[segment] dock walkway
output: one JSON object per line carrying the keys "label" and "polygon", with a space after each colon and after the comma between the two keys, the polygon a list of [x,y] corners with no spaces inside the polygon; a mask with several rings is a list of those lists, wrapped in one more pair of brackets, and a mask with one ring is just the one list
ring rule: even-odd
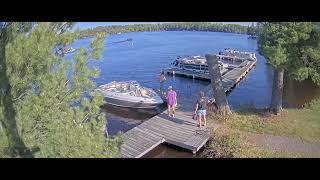
{"label": "dock walkway", "polygon": [[160,144],[164,142],[189,150],[193,153],[195,153],[202,147],[203,147],[210,137],[209,132],[205,129],[197,127],[197,121],[192,119],[192,112],[188,113],[177,111],[174,118],[168,116],[165,112],[158,115],[146,121],[130,130],[124,134],[124,141],[120,148],[120,158],[137,158],[141,157],[153,149]]}
{"label": "dock walkway", "polygon": [[[256,61],[245,61],[242,63],[237,67],[231,70],[222,76],[222,81],[225,91],[226,92],[230,92],[234,86],[236,86],[247,74],[255,65],[256,63]],[[209,86],[210,88],[208,89],[212,89],[210,84]]]}
{"label": "dock walkway", "polygon": [[[226,93],[230,92],[247,74],[256,64],[256,61],[249,61],[247,60],[243,62],[238,66],[226,72],[222,72],[222,82]],[[211,81],[209,74],[199,73],[186,70],[183,70],[175,68],[172,68],[164,70],[165,73],[180,76],[207,81]],[[211,83],[206,89],[205,91],[209,93],[213,93],[211,91]]]}

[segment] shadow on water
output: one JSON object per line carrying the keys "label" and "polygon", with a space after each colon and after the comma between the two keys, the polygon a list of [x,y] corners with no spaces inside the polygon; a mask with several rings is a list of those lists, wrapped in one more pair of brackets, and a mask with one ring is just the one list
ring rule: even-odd
{"label": "shadow on water", "polygon": [[107,130],[109,135],[115,135],[119,132],[125,132],[129,130],[147,120],[158,114],[163,112],[166,108],[165,104],[154,109],[143,109],[127,108],[114,106],[106,104],[101,108],[106,112],[107,124]]}
{"label": "shadow on water", "polygon": [[151,151],[144,155],[142,158],[194,158],[198,157],[198,156],[191,153],[191,152],[179,147],[165,143],[163,143],[158,146]]}

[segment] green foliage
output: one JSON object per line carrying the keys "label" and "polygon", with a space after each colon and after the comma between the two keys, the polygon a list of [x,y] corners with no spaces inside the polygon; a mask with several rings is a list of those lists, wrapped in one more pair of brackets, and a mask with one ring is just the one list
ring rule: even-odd
{"label": "green foliage", "polygon": [[300,81],[310,78],[316,83],[320,86],[320,31],[318,25],[314,23],[308,22],[283,22],[279,23],[260,23],[259,26],[260,31],[259,34],[259,45],[263,53],[271,65],[272,65],[276,68],[282,68],[291,76]]}
{"label": "green foliage", "polygon": [[92,41],[91,46],[92,47],[94,47],[91,53],[91,57],[94,59],[99,59],[104,46],[103,42],[105,38],[106,34],[105,32],[101,32],[96,34],[97,38],[96,39]]}
{"label": "green foliage", "polygon": [[[182,30],[191,31],[204,31],[221,32],[225,32],[240,33],[244,34],[248,32],[248,27],[235,24],[212,23],[200,22],[184,22],[182,23],[174,23],[152,24],[138,24],[134,25],[116,26],[104,26],[106,27],[101,26],[86,30],[82,31],[81,33],[81,37],[85,38],[86,37],[94,36],[98,32],[105,32],[109,34],[115,34],[119,32],[125,33],[129,32],[150,31],[184,31]],[[250,27],[250,28],[249,32],[252,33],[256,32],[255,27]]]}
{"label": "green foliage", "polygon": [[[102,51],[105,34],[98,34],[95,40],[92,41],[89,54],[85,48],[79,48],[74,57],[74,64],[66,60],[62,57],[55,54],[55,49],[59,46],[69,45],[79,37],[79,32],[73,33],[67,31],[73,24],[65,23],[37,23],[28,33],[16,31],[20,28],[11,31],[17,34],[6,44],[6,57],[7,75],[11,88],[12,101],[15,112],[12,116],[17,121],[16,125],[20,136],[26,146],[31,149],[38,149],[32,154],[36,157],[113,157],[117,156],[121,135],[114,138],[105,138],[104,133],[105,117],[105,113],[100,110],[100,107],[103,103],[103,95],[96,93],[92,93],[96,85],[90,79],[98,75],[98,70],[87,67],[88,57],[99,59]],[[0,145],[6,146],[7,141],[3,135],[0,138]],[[6,118],[3,114],[4,105],[0,107],[0,118]],[[77,106],[71,106],[76,103],[80,104]],[[67,75],[71,72],[71,76]],[[83,96],[87,94],[91,96]]]}
{"label": "green foliage", "polygon": [[250,35],[257,35],[258,33],[258,28],[256,27],[255,26],[253,22],[252,25],[247,27],[247,34]]}

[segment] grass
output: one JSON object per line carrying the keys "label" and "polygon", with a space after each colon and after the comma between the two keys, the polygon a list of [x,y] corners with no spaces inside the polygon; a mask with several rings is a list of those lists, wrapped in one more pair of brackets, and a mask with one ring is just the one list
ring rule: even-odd
{"label": "grass", "polygon": [[304,157],[304,155],[295,153],[274,151],[257,146],[249,142],[245,137],[251,133],[266,134],[296,138],[299,138],[307,142],[314,143],[320,143],[320,100],[316,100],[308,104],[302,109],[286,109],[279,115],[273,115],[264,110],[258,110],[254,108],[244,108],[224,118],[218,117],[208,117],[208,128],[212,122],[219,123],[220,125],[218,129],[214,132],[212,132],[212,140],[202,154],[206,157],[255,157],[264,158],[271,157],[275,158],[290,157]]}
{"label": "grass", "polygon": [[281,158],[294,157],[298,157],[298,155],[285,152],[274,151],[261,148],[251,143],[246,140],[246,133],[235,129],[231,129],[226,126],[221,126],[215,131],[217,132],[212,133],[212,138],[205,149],[200,156],[204,157],[225,158],[235,157],[233,158]]}
{"label": "grass", "polygon": [[244,131],[263,134],[270,134],[274,135],[291,137],[296,138],[300,138],[308,142],[320,143],[320,108],[309,107],[302,109],[290,109],[284,110],[281,114],[276,116],[266,113],[265,114],[261,113],[260,114],[255,112],[251,114],[247,112],[246,113],[242,112],[234,113],[226,123],[228,123],[228,126]]}

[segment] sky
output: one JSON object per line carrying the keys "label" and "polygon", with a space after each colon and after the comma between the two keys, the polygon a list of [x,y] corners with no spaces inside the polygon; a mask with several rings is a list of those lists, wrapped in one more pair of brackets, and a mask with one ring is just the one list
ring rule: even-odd
{"label": "sky", "polygon": [[[75,29],[77,28],[81,29],[81,30],[95,27],[99,26],[103,26],[120,25],[124,25],[141,24],[156,24],[161,22],[79,22],[75,24]],[[229,24],[238,24],[247,26],[252,24],[252,22],[224,22],[222,23]]]}

